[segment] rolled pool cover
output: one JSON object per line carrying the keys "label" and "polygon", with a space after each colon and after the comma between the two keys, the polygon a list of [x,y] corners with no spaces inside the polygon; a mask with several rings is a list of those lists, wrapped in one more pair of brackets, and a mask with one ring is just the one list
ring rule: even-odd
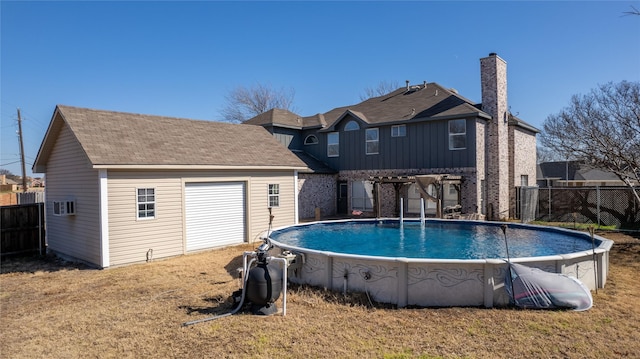
{"label": "rolled pool cover", "polygon": [[593,299],[589,290],[582,282],[575,278],[562,274],[547,272],[537,268],[533,268],[515,263],[509,263],[511,270],[507,272],[506,281],[506,288],[515,306],[522,308],[535,309],[571,309],[577,311],[582,311],[590,309],[593,304]]}

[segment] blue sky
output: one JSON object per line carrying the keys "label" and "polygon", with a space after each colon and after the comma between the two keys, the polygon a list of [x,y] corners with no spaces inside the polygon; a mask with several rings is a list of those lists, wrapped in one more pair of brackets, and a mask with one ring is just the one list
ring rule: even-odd
{"label": "blue sky", "polygon": [[28,176],[56,104],[129,112],[219,121],[226,94],[238,86],[264,85],[295,90],[294,111],[304,116],[325,112],[336,107],[358,103],[365,89],[383,81],[418,84],[426,80],[457,89],[461,95],[480,102],[479,59],[494,51],[508,62],[508,95],[511,112],[540,129],[546,117],[562,110],[574,94],[583,94],[605,82],[640,81],[640,16],[624,16],[625,12],[640,8],[640,1],[572,2],[454,2],[220,2],[214,1],[180,2],[163,1],[115,2],[80,1],[58,2],[0,1],[1,20],[0,87],[1,167],[20,175],[16,108],[21,108]]}

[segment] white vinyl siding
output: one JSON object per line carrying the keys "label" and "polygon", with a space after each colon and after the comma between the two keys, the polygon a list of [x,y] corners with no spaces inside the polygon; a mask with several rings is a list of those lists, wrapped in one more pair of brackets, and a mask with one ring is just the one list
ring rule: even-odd
{"label": "white vinyl siding", "polygon": [[[101,263],[100,234],[98,230],[100,225],[98,176],[98,171],[92,169],[90,164],[83,151],[68,127],[64,124],[52,149],[47,165],[46,178],[47,184],[45,188],[46,198],[47,243],[49,249],[91,263]],[[75,215],[69,216],[53,216],[53,202],[63,201],[67,202],[71,197],[75,202]]]}
{"label": "white vinyl siding", "polygon": [[237,182],[222,182],[220,183],[186,183],[185,188],[186,251],[200,250],[241,243],[245,241],[245,183]]}
{"label": "white vinyl siding", "polygon": [[[109,170],[108,175],[109,239],[110,261],[112,266],[146,261],[148,253],[154,259],[184,254],[183,243],[183,202],[182,181],[178,174],[167,172],[147,172],[119,171]],[[137,195],[137,188],[154,188],[156,211],[154,220],[138,220]]]}

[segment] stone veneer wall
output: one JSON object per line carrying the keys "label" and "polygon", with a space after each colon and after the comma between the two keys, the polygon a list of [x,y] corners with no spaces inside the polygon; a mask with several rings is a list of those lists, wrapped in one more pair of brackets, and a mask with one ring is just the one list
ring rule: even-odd
{"label": "stone veneer wall", "polygon": [[510,175],[509,187],[510,191],[510,217],[515,217],[516,195],[516,186],[521,186],[521,175],[528,175],[528,186],[536,186],[537,180],[536,164],[537,162],[536,137],[534,133],[514,126],[510,126],[509,131],[509,151],[511,159],[509,171]]}
{"label": "stone veneer wall", "polygon": [[[478,213],[479,185],[475,168],[437,168],[433,169],[406,169],[384,170],[363,170],[341,171],[338,176],[338,180],[348,182],[348,186],[349,210],[351,210],[351,183],[354,181],[368,181],[370,177],[389,177],[423,175],[434,174],[446,174],[462,176],[461,191],[461,197],[462,213]],[[394,185],[390,183],[380,185],[380,192],[381,210],[380,217],[397,217],[396,205],[397,201]],[[407,185],[400,190],[400,195],[406,199],[407,194]],[[364,214],[369,216],[374,215],[374,212]]]}
{"label": "stone veneer wall", "polygon": [[337,191],[337,184],[336,175],[330,174],[314,174],[298,173],[298,219],[306,219],[315,218],[315,208],[320,208],[321,217],[336,215]]}

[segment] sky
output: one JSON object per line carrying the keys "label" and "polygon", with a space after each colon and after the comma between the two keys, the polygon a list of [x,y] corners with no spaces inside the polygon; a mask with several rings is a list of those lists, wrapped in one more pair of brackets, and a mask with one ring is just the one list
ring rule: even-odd
{"label": "sky", "polygon": [[541,130],[546,117],[561,111],[574,95],[585,94],[605,82],[640,81],[640,16],[624,14],[640,7],[640,1],[496,1],[492,2],[428,1],[393,2],[377,1],[333,2],[294,1],[274,2],[169,1],[0,1],[0,167],[21,175],[17,119],[17,107],[21,112],[27,175],[33,175],[31,169],[57,103],[79,107],[215,121],[222,119],[221,110],[227,104],[225,96],[238,86],[251,87],[259,84],[295,93],[292,110],[303,117],[360,102],[365,90],[383,82],[420,84],[425,81],[456,89],[462,96],[480,103],[480,59],[493,51],[507,62],[508,102],[512,113]]}

